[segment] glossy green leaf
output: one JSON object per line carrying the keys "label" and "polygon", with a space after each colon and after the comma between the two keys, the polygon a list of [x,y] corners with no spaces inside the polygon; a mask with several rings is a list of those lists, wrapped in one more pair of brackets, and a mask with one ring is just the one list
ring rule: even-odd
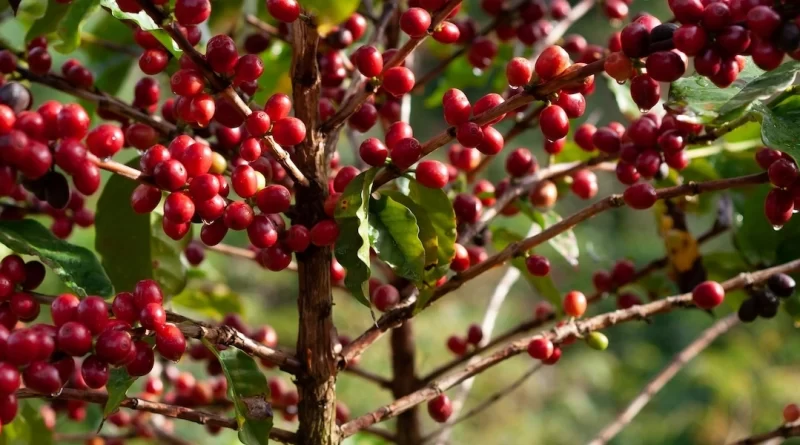
{"label": "glossy green leaf", "polygon": [[0,242],[18,253],[36,256],[56,273],[70,289],[80,296],[92,295],[109,296],[113,294],[114,287],[94,254],[90,251],[82,247],[76,246],[55,237],[50,230],[33,220],[20,220],[18,221],[0,221]]}
{"label": "glossy green leaf", "polygon": [[369,235],[370,243],[378,256],[399,275],[414,282],[422,281],[425,262],[425,250],[419,235],[420,230],[416,218],[411,210],[393,199],[385,195],[377,199],[371,199],[369,203]]}
{"label": "glossy green leaf", "polygon": [[210,343],[203,338],[203,343],[219,360],[228,383],[228,391],[233,401],[238,425],[238,436],[240,441],[246,445],[264,445],[268,443],[268,437],[273,425],[273,412],[269,402],[270,392],[266,377],[260,369],[254,358],[239,349],[231,348],[219,351]]}
{"label": "glossy green leaf", "polygon": [[756,111],[763,117],[761,129],[761,133],[764,144],[772,148],[784,151],[797,158],[800,154],[800,108],[800,96],[794,96],[773,107],[757,106]]}
{"label": "glossy green leaf", "polygon": [[59,23],[56,32],[60,40],[53,43],[52,47],[57,51],[63,54],[67,54],[76,50],[80,44],[83,25],[87,18],[100,6],[100,0],[74,0],[67,14]]}
{"label": "glossy green leaf", "polygon": [[25,37],[25,41],[28,42],[37,37],[55,32],[60,22],[67,14],[71,6],[70,4],[64,4],[52,0],[48,3],[46,13],[34,22],[28,30]]}
{"label": "glossy green leaf", "polygon": [[416,219],[419,229],[419,238],[425,250],[425,269],[435,268],[438,263],[438,238],[430,219],[426,214],[425,209],[420,206],[409,197],[397,191],[384,191],[380,194],[387,196],[408,208],[413,214]]}
{"label": "glossy green leaf", "polygon": [[[95,248],[102,258],[103,264],[116,288],[120,290],[132,290],[137,282],[143,279],[155,279],[161,286],[165,294],[171,296],[180,292],[186,285],[186,269],[181,260],[181,254],[192,237],[190,232],[180,241],[174,241],[164,234],[161,226],[160,215],[154,214],[141,215],[134,212],[130,204],[130,197],[138,183],[114,174],[109,180],[103,190],[97,205]],[[128,164],[136,167],[139,161],[135,159]]]}
{"label": "glossy green leaf", "polygon": [[208,289],[204,289],[188,288],[179,294],[172,298],[171,302],[173,306],[187,309],[209,318],[216,319],[221,319],[228,313],[242,314],[242,303],[240,295],[231,291],[227,286],[220,284]]}
{"label": "glossy green leaf", "polygon": [[682,114],[682,119],[697,123],[710,124],[715,121],[720,114],[719,110],[739,93],[746,84],[764,73],[762,70],[758,69],[752,61],[748,59],[747,65],[744,71],[740,73],[735,84],[727,88],[718,88],[707,78],[697,74],[679,79],[671,84],[668,98],[665,104],[666,108],[673,110]]}
{"label": "glossy green leaf", "polygon": [[794,218],[779,230],[774,230],[764,214],[764,207],[765,197],[771,188],[768,184],[735,191],[731,193],[738,223],[734,229],[734,244],[747,263],[759,268],[793,260],[800,257],[800,219]]}
{"label": "glossy green leaf", "polygon": [[749,82],[734,96],[720,108],[718,112],[720,116],[717,118],[715,123],[725,123],[743,114],[749,109],[751,105],[757,101],[768,99],[775,94],[784,90],[793,84],[800,69],[800,62],[796,61],[791,61],[782,64],[776,69],[772,71],[766,72]]}
{"label": "glossy green leaf", "polygon": [[109,379],[106,388],[109,395],[103,410],[103,418],[106,418],[119,408],[120,404],[126,399],[128,390],[133,384],[137,378],[129,375],[124,367],[119,367],[111,370]]}
{"label": "glossy green leaf", "polygon": [[445,192],[439,189],[432,189],[424,186],[415,181],[410,181],[408,196],[423,209],[430,220],[438,240],[438,248],[437,252],[438,262],[438,270],[435,274],[428,276],[428,279],[437,279],[446,274],[450,264],[455,255],[455,245],[457,237],[456,220],[454,211],[451,203]]}
{"label": "glossy green leaf", "polygon": [[[529,273],[525,264],[525,259],[522,257],[516,257],[511,260],[511,264],[520,271],[521,275],[525,278],[538,294],[549,302],[555,307],[561,307],[561,295],[550,275],[540,278]],[[521,241],[524,237],[505,228],[496,228],[492,230],[492,240],[494,248],[499,251],[506,248],[510,244]]]}
{"label": "glossy green leaf", "polygon": [[352,13],[356,11],[360,3],[360,0],[339,0],[335,1],[325,0],[303,0],[302,4],[303,8],[312,13],[316,18],[321,28],[321,32],[326,32],[334,26],[339,24],[349,18]]}
{"label": "glossy green leaf", "polygon": [[161,42],[164,47],[176,58],[180,58],[182,51],[166,32],[162,30],[158,24],[144,11],[134,14],[121,11],[115,0],[101,0],[101,5],[109,10],[113,16],[120,20],[127,20],[132,21],[138,25],[142,30],[148,31]]}
{"label": "glossy green leaf", "polygon": [[370,246],[368,214],[371,187],[378,169],[373,168],[359,174],[348,185],[342,195],[336,209],[335,218],[340,229],[340,234],[335,246],[335,255],[340,264],[348,271],[344,281],[346,286],[357,299],[363,304],[370,308],[368,281],[371,275],[370,262]]}

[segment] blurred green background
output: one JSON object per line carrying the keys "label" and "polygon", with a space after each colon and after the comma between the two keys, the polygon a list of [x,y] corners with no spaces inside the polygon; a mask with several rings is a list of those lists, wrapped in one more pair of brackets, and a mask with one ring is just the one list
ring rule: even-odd
{"label": "blurred green background", "polygon": [[[540,370],[518,390],[489,409],[454,428],[452,444],[574,444],[587,442],[617,414],[665,364],[715,320],[701,311],[682,311],[653,318],[652,323],[631,323],[607,330],[611,345],[605,353],[592,350],[580,343],[568,348],[558,365]],[[784,404],[800,401],[800,342],[791,318],[782,311],[776,319],[735,327],[678,374],[612,443],[619,444],[720,444],[778,426]],[[579,265],[574,268],[547,246],[540,251],[554,264],[553,279],[561,292],[575,289],[591,293],[591,274],[598,269],[608,270],[619,258],[629,258],[640,266],[665,255],[663,243],[657,235],[653,213],[623,209],[602,214],[575,229],[580,249]],[[278,331],[281,345],[295,345],[297,281],[291,272],[273,274],[248,261],[207,251],[207,260],[189,284],[196,289],[214,281],[226,284],[241,303],[241,315],[252,327],[268,323]],[[496,268],[413,319],[418,371],[421,376],[452,358],[445,345],[448,335],[464,335],[469,324],[480,322],[487,302],[505,270]],[[418,139],[424,140],[445,128],[438,103],[441,92],[450,87],[462,87],[473,100],[504,83],[502,57],[483,73],[472,72],[463,59],[412,101],[411,123]],[[134,83],[141,77],[134,56],[107,51],[86,42],[74,55],[96,73],[99,86],[130,102]],[[389,393],[345,372],[337,383],[338,396],[356,417],[392,400]],[[480,374],[466,404],[467,410],[524,373],[534,362],[523,354]],[[523,279],[514,286],[500,313],[495,332],[502,332],[531,317],[535,303],[541,299]],[[743,263],[730,232],[702,246],[711,276],[724,280]],[[370,313],[342,290],[336,289],[334,318],[340,333],[355,337],[372,324]],[[686,176],[728,176],[756,169],[750,153],[738,155],[722,153],[698,164]],[[106,14],[97,13],[84,29],[85,33],[124,44],[137,51],[127,28]],[[596,116],[600,124],[623,119],[603,78],[597,78],[597,92],[589,98],[586,116]],[[574,32],[585,36],[589,42],[604,45],[613,27],[596,8],[574,26]],[[388,334],[364,354],[361,367],[388,378],[391,373]],[[202,426],[177,421],[180,436],[198,444],[237,444],[235,433],[227,431],[210,437]],[[689,215],[690,229],[696,236],[712,226],[717,196],[703,196],[697,212]],[[518,147],[531,148],[542,163],[546,160],[539,131],[533,128],[507,145],[506,152]],[[22,47],[26,26],[23,20],[4,20],[0,26],[0,36],[13,46]],[[448,49],[432,44],[415,60],[418,76],[431,67]],[[58,431],[90,431],[98,425],[100,411],[94,406],[83,425],[59,420]],[[663,18],[669,16],[665,0],[638,0],[630,12],[645,11]],[[35,107],[49,99],[70,101],[70,97],[34,84]],[[600,197],[621,190],[612,173],[600,173]],[[675,292],[662,271],[646,282],[665,296]],[[94,246],[94,230],[76,229],[69,241],[90,248]],[[587,204],[569,195],[558,203],[557,211],[564,216]],[[500,222],[523,234],[531,222],[522,215]],[[768,224],[742,210],[748,218],[737,220],[741,225],[758,223],[766,238],[774,235]],[[486,173],[494,183],[504,177],[502,154]],[[227,30],[239,15],[234,14],[204,30],[207,34]],[[271,66],[285,71],[286,51],[276,46],[268,57],[276,57]],[[50,274],[41,291],[52,294],[65,289]],[[372,436],[359,435],[346,442],[350,444],[382,444]],[[339,150],[345,164],[352,160],[352,149],[342,137]],[[614,309],[613,299],[590,308],[590,314]],[[733,135],[731,140],[750,139],[759,133],[751,128]],[[243,234],[229,234],[226,243],[246,246]],[[202,368],[185,360],[179,365],[202,376]],[[774,247],[753,237],[750,245],[756,250]],[[737,200],[760,207],[758,200],[742,193]],[[214,8],[227,8],[238,1],[214,0]],[[421,407],[426,432],[436,428]],[[252,31],[239,25],[234,28],[238,39]],[[54,71],[67,57],[54,52]],[[718,318],[736,308],[728,304],[715,313]],[[296,426],[276,418],[276,426],[292,430]],[[266,90],[285,87],[277,77]],[[630,288],[645,298],[645,286],[637,285]],[[117,156],[121,162],[136,156],[128,151]],[[246,1],[244,10],[256,12],[255,2]],[[797,258],[794,252],[785,251],[779,259]],[[479,11],[475,1],[470,1],[465,10]],[[489,21],[479,12],[472,14],[482,23]],[[193,310],[175,306],[175,310],[191,315]],[[169,89],[163,77],[162,101]],[[445,159],[444,149],[436,156]],[[512,51],[503,47],[501,55]]]}

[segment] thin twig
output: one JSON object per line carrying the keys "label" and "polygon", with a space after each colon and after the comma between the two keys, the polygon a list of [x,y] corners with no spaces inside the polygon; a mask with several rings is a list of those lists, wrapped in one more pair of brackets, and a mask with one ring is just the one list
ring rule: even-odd
{"label": "thin twig", "polygon": [[152,116],[127,104],[95,87],[85,89],[74,86],[62,77],[52,74],[39,75],[32,72],[18,64],[16,70],[22,78],[61,91],[76,97],[96,103],[100,107],[122,117],[146,124],[154,129],[165,138],[170,138],[177,134],[177,127],[159,117]]}
{"label": "thin twig", "polygon": [[573,6],[565,18],[557,23],[550,32],[546,35],[544,39],[537,43],[534,49],[533,54],[530,60],[535,61],[545,49],[557,43],[571,27],[574,23],[582,18],[595,4],[597,0],[583,0]]}
{"label": "thin twig", "polygon": [[[557,344],[571,337],[582,337],[590,333],[623,323],[647,319],[658,314],[667,313],[680,308],[694,308],[691,293],[668,297],[649,303],[607,313],[586,319],[572,322],[562,326],[511,342],[491,355],[483,357],[473,364],[467,366],[459,371],[432,382],[422,389],[344,424],[341,429],[343,437],[349,437],[362,429],[394,417],[414,406],[428,401],[461,382],[527,350],[527,346],[532,338],[542,336]],[[793,273],[800,270],[800,259],[777,266],[750,273],[743,273],[722,283],[722,287],[728,292],[766,281],[770,276],[780,273]]]}
{"label": "thin twig", "polygon": [[[441,376],[475,356],[482,354],[498,345],[525,333],[541,327],[554,319],[555,315],[551,313],[548,317],[528,320],[495,337],[484,346],[476,348],[435,369],[423,378],[423,382],[429,382]],[[669,263],[666,256],[650,262],[636,271],[632,282],[638,281],[652,273],[665,267]],[[697,238],[697,243],[701,244],[728,230],[730,226],[715,223],[713,227]],[[592,304],[601,300],[606,293],[596,292],[587,297],[588,304]],[[611,292],[616,291],[612,288]]]}
{"label": "thin twig", "polygon": [[391,389],[392,383],[389,379],[358,367],[350,366],[343,371],[366,380],[378,385],[382,388]]}
{"label": "thin twig", "polygon": [[782,425],[771,431],[739,440],[728,445],[753,445],[767,442],[772,439],[796,437],[800,436],[800,421],[795,422]]}
{"label": "thin twig", "polygon": [[[621,207],[626,205],[621,195],[611,195],[565,218],[533,236],[512,244],[484,261],[452,277],[442,285],[436,288],[425,306],[429,306],[447,294],[459,288],[465,283],[487,271],[547,241],[581,223],[611,209]],[[693,182],[677,186],[664,188],[656,190],[657,199],[668,199],[688,195],[692,195],[760,184],[768,182],[768,176],[765,172],[757,174],[697,183]],[[380,337],[384,331],[413,316],[415,309],[413,303],[385,313],[377,323],[345,347],[342,352],[340,363],[345,364],[362,353],[366,348]]]}
{"label": "thin twig", "polygon": [[141,53],[134,47],[103,39],[93,34],[83,32],[81,35],[81,41],[100,47],[116,52],[122,53],[134,57],[138,58]]}
{"label": "thin twig", "polygon": [[517,379],[510,384],[494,393],[485,400],[467,412],[449,422],[445,425],[423,438],[423,443],[431,440],[447,430],[451,430],[454,426],[473,417],[489,408],[506,396],[511,394],[522,385],[543,366],[539,363],[534,365],[527,371]]}
{"label": "thin twig", "polygon": [[[477,346],[479,348],[485,347],[491,339],[497,317],[498,317],[503,304],[511,289],[522,274],[516,267],[509,267],[506,271],[496,287],[490,299],[481,324],[481,328],[483,337]],[[451,398],[453,411],[450,418],[455,419],[458,415],[463,407],[474,384],[474,378],[470,378],[461,384],[456,395]],[[434,443],[442,445],[447,444],[452,429],[444,427]],[[531,236],[541,230],[537,225],[533,224],[529,230],[527,236]]]}
{"label": "thin twig", "polygon": [[709,346],[716,338],[724,334],[740,322],[736,314],[732,314],[717,322],[706,330],[694,341],[674,357],[672,361],[659,373],[655,376],[621,413],[592,440],[588,445],[604,445],[616,436],[650,401],[687,363],[693,359]]}
{"label": "thin twig", "polygon": [[253,14],[247,14],[245,17],[245,22],[264,33],[269,35],[269,37],[276,38],[285,42],[287,41],[287,38],[274,26],[259,19]]}
{"label": "thin twig", "polygon": [[[150,401],[137,398],[125,398],[119,406],[133,410],[149,412],[167,417],[176,418],[204,425],[210,425],[229,429],[238,430],[238,421],[234,418],[227,418],[211,413],[180,406]],[[56,400],[76,400],[94,404],[105,405],[108,399],[108,395],[105,391],[81,390],[70,388],[63,388],[56,396],[49,396],[38,393],[28,389],[21,389],[16,392],[17,398],[22,399],[36,398]],[[272,428],[269,434],[270,438],[283,443],[294,443],[295,439],[294,433],[277,428]]]}

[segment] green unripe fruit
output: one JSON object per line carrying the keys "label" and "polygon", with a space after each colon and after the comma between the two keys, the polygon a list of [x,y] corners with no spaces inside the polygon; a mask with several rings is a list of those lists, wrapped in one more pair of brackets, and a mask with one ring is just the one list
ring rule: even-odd
{"label": "green unripe fruit", "polygon": [[586,338],[586,344],[593,349],[601,351],[607,349],[609,342],[607,337],[603,334],[599,332],[591,332]]}
{"label": "green unripe fruit", "polygon": [[220,174],[224,173],[227,167],[227,160],[220,154],[216,152],[212,152],[212,164],[210,169],[210,173]]}

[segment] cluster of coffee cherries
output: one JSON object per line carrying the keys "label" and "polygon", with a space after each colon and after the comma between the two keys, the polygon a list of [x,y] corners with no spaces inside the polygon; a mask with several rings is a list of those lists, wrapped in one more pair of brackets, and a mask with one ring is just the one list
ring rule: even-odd
{"label": "cluster of coffee cherries", "polygon": [[800,28],[797,23],[798,11],[790,7],[790,2],[778,3],[764,0],[723,2],[710,2],[674,0],[669,3],[670,7],[681,26],[675,30],[673,40],[676,48],[687,55],[695,57],[695,67],[698,73],[708,77],[721,87],[733,82],[738,74],[734,57],[738,55],[750,55],[757,66],[768,71],[778,68],[787,53],[794,58],[800,57],[797,51],[800,46]]}
{"label": "cluster of coffee cherries", "polygon": [[[595,289],[599,294],[613,292],[621,287],[631,283],[635,280],[636,274],[636,269],[634,264],[630,260],[624,259],[616,262],[610,271],[597,270],[593,275],[592,279]],[[643,303],[637,294],[630,292],[617,293],[616,302],[618,309],[625,309]]]}
{"label": "cluster of coffee cherries", "polygon": [[799,207],[800,201],[795,201],[800,199],[800,176],[795,160],[789,155],[780,151],[768,148],[762,148],[756,152],[755,159],[759,166],[767,171],[770,183],[775,187],[769,191],[765,200],[765,216],[775,229],[779,229],[787,223]]}
{"label": "cluster of coffee cherries", "polygon": [[776,316],[780,307],[781,300],[788,299],[794,295],[796,284],[794,279],[788,275],[784,274],[776,274],[769,277],[765,286],[760,288],[752,287],[747,289],[750,297],[743,302],[739,308],[737,314],[740,320],[746,323],[752,322],[759,317],[770,319]]}
{"label": "cluster of coffee cherries", "polygon": [[447,348],[454,354],[458,356],[466,354],[470,346],[477,347],[483,339],[483,332],[481,326],[477,324],[473,324],[468,327],[468,329],[465,337],[454,335],[450,336],[447,340]]}
{"label": "cluster of coffee cherries", "polygon": [[[144,339],[149,333],[154,333],[156,350],[168,360],[179,360],[185,350],[186,340],[177,326],[166,323],[166,314],[162,306],[163,296],[157,284],[149,279],[139,282],[134,293],[122,293],[117,296],[110,308],[115,318],[109,317],[109,307],[102,298],[92,296],[82,299],[70,294],[62,294],[50,303],[53,324],[24,325],[38,318],[41,304],[30,292],[41,283],[45,275],[44,265],[36,261],[25,262],[19,255],[12,254],[0,260],[0,297],[3,301],[0,311],[0,339],[2,354],[0,361],[0,422],[5,425],[15,417],[17,404],[14,392],[24,384],[28,389],[45,394],[54,394],[67,384],[74,384],[76,374],[84,387],[96,389],[103,387],[108,380],[111,366],[124,366],[130,375],[141,376],[150,372],[154,364],[153,346]],[[137,322],[142,326],[137,329],[133,327]],[[85,356],[80,364],[75,360]],[[74,416],[80,416],[80,410],[76,410]]]}

